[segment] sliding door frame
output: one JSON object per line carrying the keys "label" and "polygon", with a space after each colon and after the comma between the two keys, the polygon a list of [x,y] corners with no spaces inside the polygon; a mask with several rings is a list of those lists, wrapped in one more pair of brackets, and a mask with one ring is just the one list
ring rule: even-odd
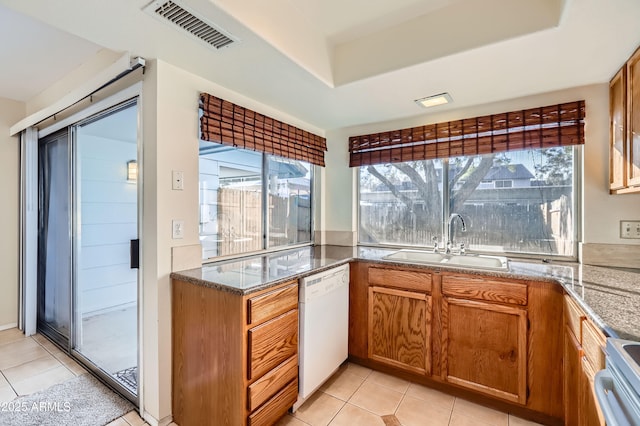
{"label": "sliding door frame", "polygon": [[[72,153],[75,157],[75,138],[76,126],[82,123],[122,107],[129,103],[135,103],[137,110],[137,160],[138,168],[137,187],[137,231],[140,242],[139,246],[140,260],[144,259],[145,238],[143,233],[144,201],[144,165],[142,122],[143,113],[142,92],[144,83],[140,81],[100,101],[94,103],[80,111],[58,120],[51,125],[42,129],[35,127],[28,128],[21,134],[21,198],[20,279],[20,312],[19,325],[27,336],[35,334],[37,327],[37,247],[38,225],[37,221],[38,211],[38,140],[66,127],[70,128]],[[137,273],[138,282],[137,295],[137,348],[138,384],[137,395],[134,395],[94,365],[74,349],[75,304],[73,284],[71,295],[71,330],[67,352],[72,355],[86,367],[108,384],[116,389],[124,396],[139,407],[139,412],[144,412],[143,397],[144,370],[143,365],[143,316],[144,262],[141,260]],[[74,213],[72,217],[72,227],[77,232],[75,195],[72,202]],[[73,259],[73,283],[76,279],[75,253]],[[72,185],[75,191],[75,167],[73,167]],[[76,243],[74,235],[74,248]]]}

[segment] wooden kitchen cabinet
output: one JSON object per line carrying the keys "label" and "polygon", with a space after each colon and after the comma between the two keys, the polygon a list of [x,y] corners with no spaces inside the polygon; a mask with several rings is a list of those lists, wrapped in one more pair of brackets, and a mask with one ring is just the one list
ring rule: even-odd
{"label": "wooden kitchen cabinet", "polygon": [[563,381],[565,422],[565,426],[578,426],[582,424],[581,417],[582,406],[581,395],[581,385],[582,371],[581,366],[582,352],[582,348],[578,340],[569,327],[565,325],[564,342],[564,374]]}
{"label": "wooden kitchen cabinet", "polygon": [[431,375],[431,343],[432,299],[430,295],[432,288],[432,276],[430,272],[406,269],[400,270],[377,267],[370,267],[368,271],[368,316],[367,324],[368,358],[388,365],[422,375]]}
{"label": "wooden kitchen cabinet", "polygon": [[478,395],[520,411],[524,415],[534,412],[544,416],[536,418],[542,422],[556,423],[564,416],[562,371],[563,367],[562,289],[555,283],[514,280],[439,270],[363,262],[356,262],[351,269],[349,337],[349,356],[352,361],[418,382],[459,392]]}
{"label": "wooden kitchen cabinet", "polygon": [[373,360],[424,375],[430,374],[431,364],[430,348],[431,320],[431,297],[424,293],[373,286],[369,288],[369,324],[368,328],[369,338],[369,358]]}
{"label": "wooden kitchen cabinet", "polygon": [[628,128],[627,137],[627,164],[628,186],[633,187],[640,192],[640,50],[637,50],[627,63],[627,124]]}
{"label": "wooden kitchen cabinet", "polygon": [[627,149],[626,126],[626,67],[622,67],[610,83],[609,91],[610,113],[610,189],[614,191],[622,189],[627,186],[626,147]]}
{"label": "wooden kitchen cabinet", "polygon": [[175,280],[172,287],[173,407],[174,421],[181,426],[198,425],[234,425],[267,426],[275,423],[297,401],[298,391],[298,285],[296,280],[246,296]]}
{"label": "wooden kitchen cabinet", "polygon": [[629,59],[610,82],[609,96],[610,106],[610,191],[613,195],[634,192],[640,192],[640,48]]}
{"label": "wooden kitchen cabinet", "polygon": [[444,276],[442,286],[443,296],[442,309],[442,363],[445,381],[499,398],[526,405],[527,395],[527,310],[522,305],[526,304],[527,285],[497,282],[495,287],[488,282],[481,282],[476,278],[466,278],[462,276]]}
{"label": "wooden kitchen cabinet", "polygon": [[594,384],[595,373],[604,367],[604,355],[603,348],[606,341],[604,336],[569,295],[564,295],[564,321],[565,325],[564,340],[564,398],[565,408],[564,413],[566,426],[603,426],[605,423],[595,395]]}

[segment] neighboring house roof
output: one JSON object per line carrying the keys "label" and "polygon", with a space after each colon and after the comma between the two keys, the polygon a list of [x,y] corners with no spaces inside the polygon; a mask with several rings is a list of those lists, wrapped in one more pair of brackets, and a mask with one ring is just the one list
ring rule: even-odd
{"label": "neighboring house roof", "polygon": [[[483,182],[502,180],[529,180],[534,178],[534,175],[522,164],[512,164],[506,165],[493,166],[483,179]],[[413,181],[407,180],[395,184],[395,187],[399,190],[415,190],[417,188]],[[457,173],[457,169],[451,167],[449,175],[449,180],[451,181]],[[374,190],[377,191],[389,190],[384,184],[378,184]],[[438,182],[442,182],[442,169],[436,169],[436,173],[438,178]]]}
{"label": "neighboring house roof", "polygon": [[509,165],[505,165],[497,166],[492,167],[483,180],[484,181],[507,180],[533,179],[534,175],[522,164],[513,164]]}

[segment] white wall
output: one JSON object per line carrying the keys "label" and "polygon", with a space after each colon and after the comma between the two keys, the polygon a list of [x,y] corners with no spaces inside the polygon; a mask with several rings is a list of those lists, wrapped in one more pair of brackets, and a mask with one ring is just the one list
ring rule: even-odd
{"label": "white wall", "polygon": [[583,179],[583,207],[582,242],[587,243],[612,244],[631,244],[640,245],[640,240],[623,240],[619,238],[619,219],[633,219],[640,220],[640,194],[610,195],[608,188],[608,163],[609,159],[608,146],[609,105],[608,94],[608,83],[575,88],[474,107],[418,116],[408,119],[376,123],[326,132],[330,150],[327,160],[329,173],[325,177],[324,199],[325,207],[325,230],[341,233],[353,232],[357,231],[357,213],[355,181],[355,170],[348,169],[348,137],[358,135],[472,117],[554,104],[582,99],[586,100],[586,114]]}
{"label": "white wall", "polygon": [[2,179],[0,186],[0,197],[2,204],[0,211],[0,221],[5,231],[0,239],[0,271],[2,271],[2,280],[0,280],[0,330],[16,326],[18,319],[19,260],[19,137],[9,137],[9,127],[25,116],[26,108],[24,103],[6,99],[0,97],[0,175]]}

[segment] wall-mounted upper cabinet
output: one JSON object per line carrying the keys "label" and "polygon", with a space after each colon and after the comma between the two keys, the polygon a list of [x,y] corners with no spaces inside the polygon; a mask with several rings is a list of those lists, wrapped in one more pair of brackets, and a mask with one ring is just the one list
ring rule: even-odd
{"label": "wall-mounted upper cabinet", "polygon": [[617,194],[640,192],[640,48],[634,54],[614,77],[610,83],[610,193]]}

